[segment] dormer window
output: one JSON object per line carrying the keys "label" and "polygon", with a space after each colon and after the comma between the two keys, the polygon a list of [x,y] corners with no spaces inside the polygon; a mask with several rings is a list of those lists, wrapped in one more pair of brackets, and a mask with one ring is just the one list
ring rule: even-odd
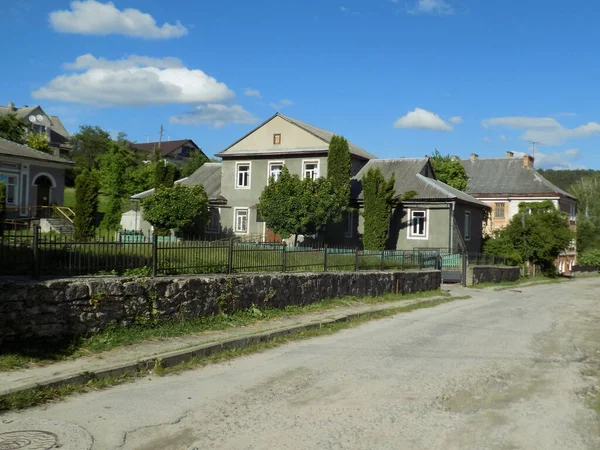
{"label": "dormer window", "polygon": [[281,134],[274,134],[273,137],[273,144],[276,145],[282,144],[281,143]]}

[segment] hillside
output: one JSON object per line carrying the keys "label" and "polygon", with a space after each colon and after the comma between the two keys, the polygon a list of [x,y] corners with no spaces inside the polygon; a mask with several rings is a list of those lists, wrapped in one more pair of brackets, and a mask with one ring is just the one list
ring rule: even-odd
{"label": "hillside", "polygon": [[546,169],[548,170],[539,169],[538,172],[551,182],[560,188],[568,191],[570,187],[584,177],[589,176],[596,176],[600,177],[600,170],[562,170]]}

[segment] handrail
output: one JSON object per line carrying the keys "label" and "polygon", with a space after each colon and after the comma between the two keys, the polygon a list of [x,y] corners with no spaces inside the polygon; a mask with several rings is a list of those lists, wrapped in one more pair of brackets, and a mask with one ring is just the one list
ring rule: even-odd
{"label": "handrail", "polygon": [[68,207],[63,207],[55,206],[54,205],[53,210],[59,213],[68,221],[72,224],[73,224],[73,220],[64,210],[68,212],[73,216],[76,214]]}

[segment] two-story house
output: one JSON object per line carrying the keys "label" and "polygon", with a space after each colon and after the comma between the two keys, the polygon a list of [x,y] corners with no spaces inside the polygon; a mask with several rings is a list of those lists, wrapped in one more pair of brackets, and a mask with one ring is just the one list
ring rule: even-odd
{"label": "two-story house", "polygon": [[[227,207],[220,210],[221,226],[239,236],[250,236],[270,240],[274,237],[256,212],[260,196],[271,176],[277,179],[284,164],[290,172],[305,177],[316,178],[327,175],[327,156],[329,143],[334,133],[277,113],[266,121],[221,152],[215,155],[222,158],[221,194],[227,201]],[[352,159],[352,176],[356,175],[367,161],[376,157],[355,144],[348,143]]]}
{"label": "two-story house", "polygon": [[[576,231],[577,200],[574,196],[554,185],[537,172],[534,167],[534,159],[531,155],[515,156],[515,152],[507,152],[505,158],[480,158],[475,154],[471,154],[469,159],[461,160],[469,178],[467,193],[489,205],[492,209],[491,217],[486,231],[490,234],[506,226],[512,217],[519,213],[519,204],[523,202],[539,202],[550,199],[559,210],[568,215],[572,231]],[[560,273],[568,273],[576,260],[575,239],[570,248],[565,250],[557,262],[557,266]]]}
{"label": "two-story house", "polygon": [[61,157],[68,157],[72,149],[69,143],[70,136],[60,119],[56,116],[46,114],[40,106],[24,106],[20,108],[16,108],[13,102],[9,102],[7,107],[0,107],[0,114],[14,114],[23,121],[27,128],[28,132],[47,135],[49,147],[53,150],[54,155]]}
{"label": "two-story house", "polygon": [[167,161],[181,167],[188,161],[190,156],[193,151],[198,151],[204,155],[204,154],[198,145],[191,139],[185,139],[181,140],[168,140],[164,142],[132,143],[129,143],[129,148],[142,157],[151,160],[154,156],[156,149],[160,149],[161,156]]}

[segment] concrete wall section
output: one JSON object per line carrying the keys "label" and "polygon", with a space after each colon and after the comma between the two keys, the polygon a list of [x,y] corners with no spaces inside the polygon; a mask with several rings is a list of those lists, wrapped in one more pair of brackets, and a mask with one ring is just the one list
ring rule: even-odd
{"label": "concrete wall section", "polygon": [[486,266],[469,266],[467,273],[467,285],[474,285],[484,283],[493,283],[519,281],[520,277],[520,267]]}
{"label": "concrete wall section", "polygon": [[441,286],[441,273],[437,271],[418,271],[414,272],[365,272],[298,274],[219,276],[143,279],[121,278],[98,278],[82,280],[59,280],[43,282],[0,282],[0,344],[42,340],[47,341],[58,340],[100,331],[111,325],[124,326],[153,321],[174,321],[215,314],[219,312],[245,309],[251,306],[282,308],[289,305],[303,305],[331,298],[346,296],[376,296],[393,292],[405,293],[435,290]]}

